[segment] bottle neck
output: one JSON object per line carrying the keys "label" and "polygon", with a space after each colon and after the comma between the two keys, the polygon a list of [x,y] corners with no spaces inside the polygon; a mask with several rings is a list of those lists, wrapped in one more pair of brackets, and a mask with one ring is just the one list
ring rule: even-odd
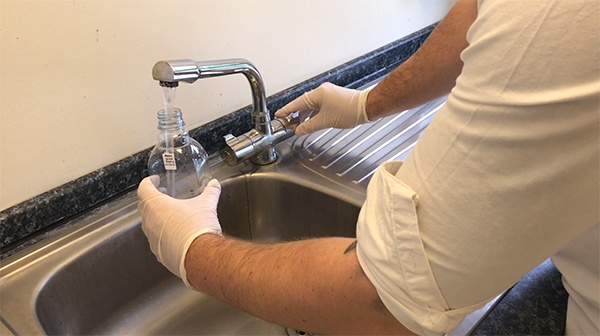
{"label": "bottle neck", "polygon": [[157,114],[158,120],[158,124],[157,129],[159,130],[158,135],[158,139],[160,142],[165,141],[176,139],[181,139],[179,142],[184,139],[188,140],[188,134],[185,128],[185,123],[183,119],[181,110],[178,108],[174,108],[167,111],[164,109],[160,110]]}
{"label": "bottle neck", "polygon": [[158,118],[158,130],[162,132],[169,131],[185,131],[185,122],[183,121],[182,114],[181,110],[178,108],[174,108],[168,111],[164,109],[160,110],[157,114]]}

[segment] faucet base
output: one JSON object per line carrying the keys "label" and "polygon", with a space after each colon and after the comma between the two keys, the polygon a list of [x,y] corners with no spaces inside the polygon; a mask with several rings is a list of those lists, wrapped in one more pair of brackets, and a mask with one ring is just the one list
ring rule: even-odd
{"label": "faucet base", "polygon": [[275,162],[278,158],[277,152],[273,145],[269,145],[267,149],[260,153],[250,158],[250,160],[253,164],[262,165],[267,165]]}
{"label": "faucet base", "polygon": [[231,166],[234,166],[248,159],[254,164],[259,165],[265,165],[273,163],[279,158],[274,145],[293,136],[295,128],[301,121],[297,118],[289,118],[280,118],[270,121],[269,136],[255,129],[236,137],[230,134],[224,137],[226,144],[225,148],[221,149],[220,155],[224,162]]}

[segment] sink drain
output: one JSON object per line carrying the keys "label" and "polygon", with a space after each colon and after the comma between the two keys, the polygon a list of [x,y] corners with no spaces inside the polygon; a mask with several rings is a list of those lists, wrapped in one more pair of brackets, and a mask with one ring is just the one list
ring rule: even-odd
{"label": "sink drain", "polygon": [[319,336],[320,334],[308,332],[300,330],[290,329],[292,328],[286,328],[287,335],[290,336]]}

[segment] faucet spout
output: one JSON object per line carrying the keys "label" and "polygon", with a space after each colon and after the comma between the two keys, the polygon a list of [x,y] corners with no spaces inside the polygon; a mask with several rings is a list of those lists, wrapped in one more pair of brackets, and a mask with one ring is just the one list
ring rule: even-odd
{"label": "faucet spout", "polygon": [[[273,162],[278,158],[274,148],[273,129],[271,123],[271,118],[267,107],[266,96],[263,79],[255,66],[246,59],[229,59],[199,62],[188,59],[180,60],[160,61],[155,64],[152,71],[153,77],[161,86],[170,87],[177,87],[180,82],[193,83],[198,79],[222,76],[240,73],[246,77],[251,88],[253,107],[252,116],[255,133],[261,138],[260,145],[256,145],[252,148],[251,155],[244,154],[244,158],[249,157],[252,162],[259,164],[268,164]],[[233,162],[228,160],[222,155],[228,163]],[[224,137],[228,140],[231,135]],[[237,158],[234,162],[240,162]]]}
{"label": "faucet spout", "polygon": [[253,103],[253,113],[257,114],[268,113],[264,83],[260,74],[256,67],[250,61],[243,59],[229,59],[210,61],[197,62],[189,59],[160,61],[155,64],[152,71],[153,78],[158,81],[161,86],[174,87],[178,86],[179,82],[193,83],[198,79],[222,76],[240,73],[244,75],[247,79],[251,88]]}

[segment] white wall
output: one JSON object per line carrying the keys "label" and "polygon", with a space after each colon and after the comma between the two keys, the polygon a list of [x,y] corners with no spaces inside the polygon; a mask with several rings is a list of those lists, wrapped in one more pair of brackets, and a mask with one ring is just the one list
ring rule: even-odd
{"label": "white wall", "polygon": [[[162,107],[162,91],[151,77],[151,69],[156,60],[186,58],[201,60],[241,57],[251,60],[263,75],[268,96],[442,19],[454,0],[119,0],[0,0],[0,209],[4,209],[153,145],[155,140],[156,112]],[[249,89],[244,76],[229,76],[180,86],[174,103],[182,109],[189,129],[205,123],[251,103]]]}

